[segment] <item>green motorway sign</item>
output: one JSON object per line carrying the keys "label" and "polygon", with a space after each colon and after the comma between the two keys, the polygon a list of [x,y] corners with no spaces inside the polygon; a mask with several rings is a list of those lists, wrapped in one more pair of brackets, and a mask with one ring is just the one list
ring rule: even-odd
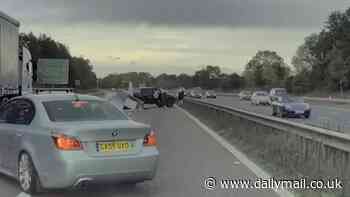
{"label": "green motorway sign", "polygon": [[67,59],[40,59],[38,60],[37,69],[37,79],[38,83],[43,84],[51,84],[64,85],[68,84],[69,80],[69,60]]}

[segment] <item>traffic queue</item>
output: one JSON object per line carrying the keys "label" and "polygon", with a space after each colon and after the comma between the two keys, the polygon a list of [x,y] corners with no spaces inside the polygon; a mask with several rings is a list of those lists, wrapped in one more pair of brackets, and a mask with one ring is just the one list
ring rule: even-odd
{"label": "traffic queue", "polygon": [[272,116],[277,116],[283,118],[295,118],[302,117],[307,119],[310,118],[311,112],[311,108],[309,104],[304,102],[302,98],[295,97],[288,95],[286,89],[282,88],[272,88],[269,93],[266,91],[256,91],[254,92],[245,90],[240,92],[238,95],[241,101],[250,101],[252,105],[259,106],[259,105],[272,106]]}

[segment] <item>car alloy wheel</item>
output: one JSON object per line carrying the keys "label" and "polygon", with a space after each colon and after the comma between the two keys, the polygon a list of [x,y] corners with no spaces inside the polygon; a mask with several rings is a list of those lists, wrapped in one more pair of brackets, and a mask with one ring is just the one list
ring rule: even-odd
{"label": "car alloy wheel", "polygon": [[310,113],[305,113],[304,116],[307,120],[308,119],[310,118]]}
{"label": "car alloy wheel", "polygon": [[0,105],[5,104],[10,100],[6,97],[5,97],[1,100],[0,101]]}
{"label": "car alloy wheel", "polygon": [[32,161],[30,157],[27,153],[22,153],[20,156],[18,166],[18,178],[20,186],[23,191],[27,193],[32,194],[36,193],[36,192],[40,190],[38,189],[40,186],[34,167]]}

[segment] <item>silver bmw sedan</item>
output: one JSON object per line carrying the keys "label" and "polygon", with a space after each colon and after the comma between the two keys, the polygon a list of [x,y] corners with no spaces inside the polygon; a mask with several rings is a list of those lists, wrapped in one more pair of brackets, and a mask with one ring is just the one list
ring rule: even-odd
{"label": "silver bmw sedan", "polygon": [[22,190],[30,194],[39,192],[43,189],[55,189],[77,187],[83,184],[106,182],[112,183],[121,182],[135,183],[153,179],[155,175],[159,153],[157,149],[157,143],[155,132],[147,125],[130,120],[123,112],[105,100],[92,96],[73,94],[47,94],[43,95],[30,95],[14,98],[0,108],[0,171],[5,174],[17,179]]}

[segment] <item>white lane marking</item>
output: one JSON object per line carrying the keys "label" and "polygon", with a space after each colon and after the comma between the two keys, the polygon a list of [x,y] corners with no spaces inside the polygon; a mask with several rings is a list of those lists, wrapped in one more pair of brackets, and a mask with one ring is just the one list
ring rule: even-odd
{"label": "white lane marking", "polygon": [[[179,107],[177,107],[178,109],[184,113],[192,120],[203,130],[217,141],[233,155],[252,171],[258,178],[267,179],[273,178],[272,177],[272,176],[258,166],[253,162],[243,153],[239,151],[236,147],[231,144],[226,140],[220,136],[215,132],[209,128],[203,123],[195,117],[185,110]],[[293,193],[283,189],[274,189],[275,192],[281,197],[294,197]]]}
{"label": "white lane marking", "polygon": [[238,161],[236,161],[235,160],[234,165],[240,165],[242,163]]}
{"label": "white lane marking", "polygon": [[30,197],[32,196],[23,192],[22,192],[20,193],[15,197]]}

